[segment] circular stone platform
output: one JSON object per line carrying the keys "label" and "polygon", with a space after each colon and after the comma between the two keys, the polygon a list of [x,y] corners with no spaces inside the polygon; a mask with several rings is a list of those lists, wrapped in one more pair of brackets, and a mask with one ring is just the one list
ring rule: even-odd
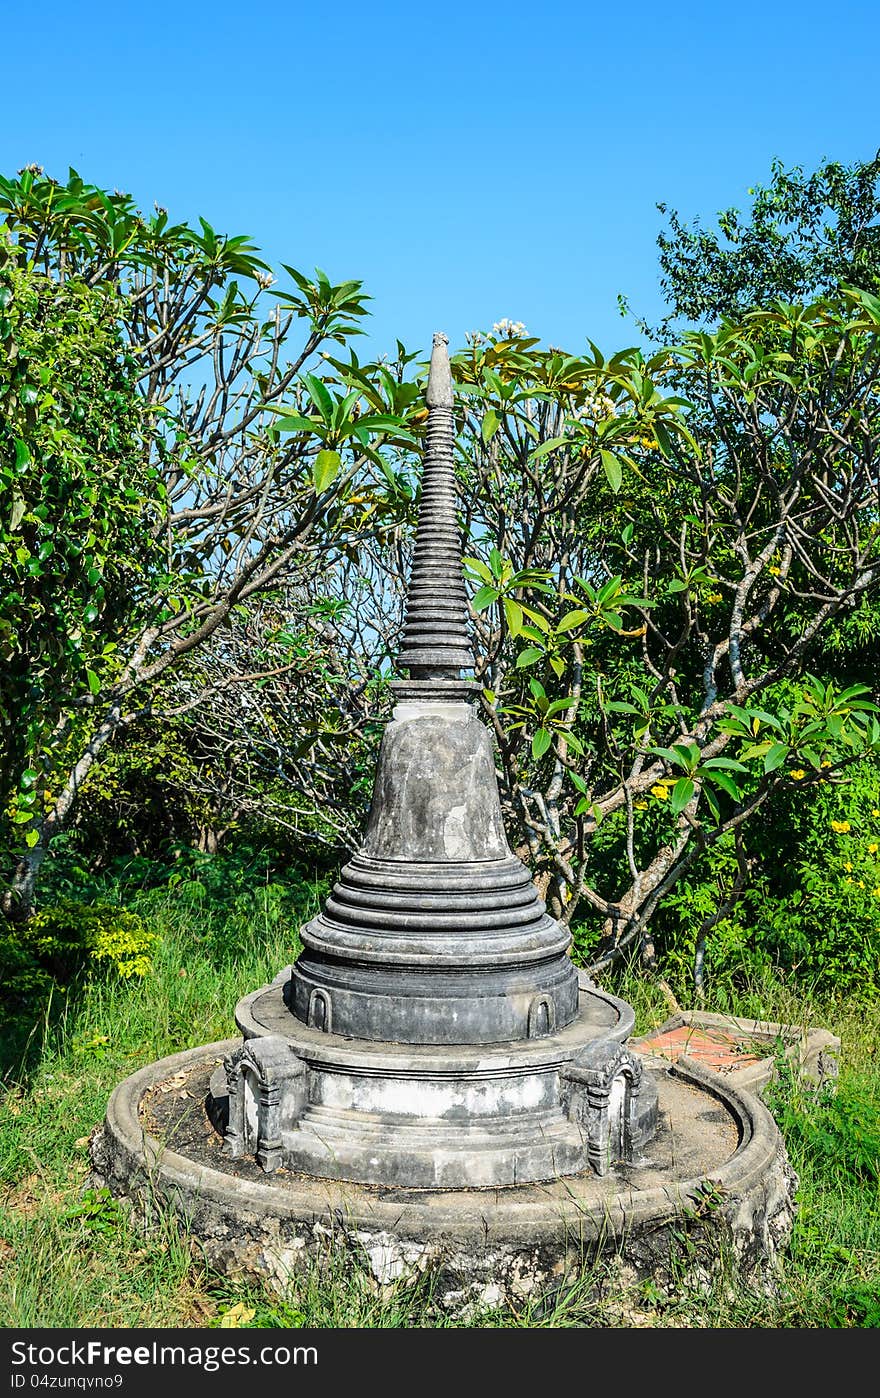
{"label": "circular stone platform", "polygon": [[380,1283],[429,1266],[441,1270],[440,1299],[513,1300],[556,1281],[591,1257],[608,1253],[640,1275],[662,1275],[682,1243],[704,1268],[725,1249],[746,1275],[768,1268],[789,1238],[797,1183],[772,1116],[758,1100],[685,1059],[656,1067],[661,1125],[638,1166],[618,1166],[602,1177],[590,1170],[548,1183],[477,1189],[419,1189],[352,1184],[279,1169],[268,1177],[251,1159],[228,1159],[207,1110],[211,1075],[238,1044],[237,1038],[207,1045],[154,1062],[120,1083],[112,1094],[103,1128],[95,1136],[92,1156],[96,1182],[134,1200],[148,1214],[152,1203],[169,1204],[212,1264],[225,1271],[260,1276],[281,1287],[298,1268],[334,1245],[366,1259]]}

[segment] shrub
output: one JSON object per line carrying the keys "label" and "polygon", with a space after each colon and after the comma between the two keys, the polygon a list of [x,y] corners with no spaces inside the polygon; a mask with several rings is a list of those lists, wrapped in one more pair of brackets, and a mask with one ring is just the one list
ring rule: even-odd
{"label": "shrub", "polygon": [[[693,985],[696,944],[701,928],[706,928],[705,983],[719,1008],[733,995],[780,972],[816,992],[873,998],[880,996],[880,766],[868,760],[849,769],[837,780],[795,792],[780,792],[750,824],[742,837],[749,875],[737,899],[729,900],[738,872],[732,833],[702,855],[664,900],[651,924],[663,974],[686,996]],[[597,843],[599,861],[618,859],[622,833],[610,820],[600,833],[605,843]],[[575,927],[574,932],[582,960],[589,961],[599,935],[594,927]],[[729,903],[727,912],[715,921],[720,904]]]}
{"label": "shrub", "polygon": [[15,933],[9,932],[0,935],[0,993],[3,999],[21,1002],[45,995],[53,984],[65,986],[83,972],[109,972],[123,979],[145,976],[151,969],[150,951],[157,938],[138,915],[117,905],[104,902],[85,904],[70,900],[64,900],[37,913]]}

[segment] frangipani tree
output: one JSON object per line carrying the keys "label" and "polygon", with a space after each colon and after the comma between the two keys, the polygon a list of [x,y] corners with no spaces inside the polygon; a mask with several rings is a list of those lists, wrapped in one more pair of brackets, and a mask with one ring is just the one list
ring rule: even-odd
{"label": "frangipani tree", "polygon": [[[462,474],[475,548],[471,563],[486,715],[495,727],[507,803],[556,914],[566,919],[592,912],[601,930],[595,969],[638,938],[649,958],[651,915],[697,855],[754,815],[780,784],[800,786],[837,779],[850,763],[880,744],[875,706],[865,686],[822,684],[809,674],[811,649],[834,619],[866,605],[877,593],[880,417],[878,406],[880,301],[869,293],[853,290],[808,306],[776,304],[645,359],[636,351],[579,358],[537,349],[535,340],[479,338],[454,362],[466,408]],[[618,855],[614,880],[594,874],[590,845],[604,822],[616,831]]]}
{"label": "frangipani tree", "polygon": [[[145,717],[179,714],[210,701],[215,688],[255,682],[254,668],[193,667],[193,661],[260,598],[291,586],[314,601],[338,557],[365,535],[395,529],[402,499],[387,483],[381,456],[384,445],[411,440],[403,421],[413,392],[362,367],[357,383],[344,380],[329,359],[329,349],[348,345],[366,313],[362,286],[285,268],[291,286],[278,289],[250,240],[172,222],[163,208],[144,216],[127,195],[85,184],[74,171],[63,185],[32,167],[0,182],[0,230],[5,252],[2,390],[23,412],[5,419],[0,444],[0,535],[26,586],[5,588],[0,609],[6,665],[21,682],[3,697],[5,734],[3,911],[11,918],[28,916],[42,860],[54,836],[71,818],[78,791],[114,734]],[[91,347],[73,334],[64,364],[38,326],[84,307],[102,333]],[[261,662],[269,672],[301,663],[280,626]],[[61,588],[81,599],[76,627],[64,629]],[[46,612],[37,630],[25,624],[37,588]],[[60,472],[79,484],[77,509],[56,483]],[[53,625],[59,645],[43,645]]]}

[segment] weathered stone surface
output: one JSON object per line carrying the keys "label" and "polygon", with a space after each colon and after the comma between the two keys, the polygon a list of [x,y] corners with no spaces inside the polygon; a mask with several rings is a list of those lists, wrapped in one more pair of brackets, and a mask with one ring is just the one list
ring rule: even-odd
{"label": "weathered stone surface", "polygon": [[[498,1186],[579,1173],[589,1161],[604,1168],[607,1157],[630,1159],[639,1155],[653,1123],[656,1098],[641,1064],[621,1049],[634,1023],[630,1006],[581,979],[577,1017],[557,1031],[507,1043],[424,1045],[350,1039],[291,1019],[285,1005],[288,974],[283,970],[272,984],[242,999],[235,1017],[247,1042],[287,1043],[294,1063],[306,1065],[306,1086],[294,1088],[302,1105],[281,1133],[280,1160],[288,1168],[321,1176],[392,1186],[464,1188]],[[592,1065],[608,1068],[588,1113],[575,1110],[574,1083],[586,1078],[577,1064],[589,1048]],[[619,1100],[622,1121],[608,1132],[604,1128],[619,1068],[643,1080],[643,1092],[634,1095],[625,1085]],[[254,1101],[268,1099],[269,1085],[239,1081],[239,1091]],[[267,1154],[273,1149],[256,1136],[252,1148]],[[246,1117],[238,1099],[231,1114],[237,1123]],[[215,1096],[226,1091],[226,1079],[212,1089]]]}
{"label": "weathered stone surface", "polygon": [[445,336],[435,335],[426,397],[429,410],[419,519],[399,662],[410,678],[395,686],[402,699],[383,735],[368,826],[361,849],[344,868],[322,912],[302,929],[304,950],[292,973],[290,1010],[304,1024],[365,1041],[393,1040],[408,1044],[486,1044],[535,1038],[562,1029],[577,1013],[578,995],[575,970],[568,957],[569,931],[548,916],[526,868],[509,849],[503,824],[491,739],[466,699],[470,685],[461,672],[472,669],[454,475],[453,390]]}
{"label": "weathered stone surface", "polygon": [[453,388],[445,335],[435,333],[426,398],[429,409],[422,480],[422,496],[408,592],[405,624],[399,659],[400,667],[409,670],[411,682],[424,684],[424,692],[429,692],[433,681],[457,682],[462,670],[473,670],[473,655],[468,632],[467,601],[462,571],[461,531],[458,524],[454,466]]}
{"label": "weathered stone surface", "polygon": [[497,793],[494,759],[489,734],[467,703],[445,705],[445,713],[418,717],[417,705],[409,705],[410,718],[388,724],[384,732],[375,780],[372,807],[362,847],[363,854],[370,858],[420,862],[461,863],[503,859],[510,856]]}
{"label": "weathered stone surface", "polygon": [[353,1038],[411,1043],[488,1043],[527,1039],[565,1026],[577,1011],[577,974],[567,954],[571,935],[548,915],[524,864],[510,852],[503,826],[490,735],[466,702],[400,705],[383,736],[370,816],[362,848],[344,868],[321,913],[301,930],[305,949],[293,971],[290,1004],[295,1018]]}

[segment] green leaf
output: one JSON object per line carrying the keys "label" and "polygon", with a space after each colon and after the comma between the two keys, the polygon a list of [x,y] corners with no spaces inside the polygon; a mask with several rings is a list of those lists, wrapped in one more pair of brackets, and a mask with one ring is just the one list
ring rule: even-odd
{"label": "green leaf", "polygon": [[497,600],[499,594],[497,587],[485,585],[479,588],[472,599],[472,605],[474,610],[478,612],[486,608]]}
{"label": "green leaf", "polygon": [[516,664],[516,668],[525,668],[534,664],[541,659],[544,652],[536,647],[528,647],[517,656]]}
{"label": "green leaf", "polygon": [[610,487],[615,494],[619,491],[622,481],[622,468],[617,458],[609,450],[601,449],[600,454],[604,471]]}
{"label": "green leaf", "polygon": [[388,432],[413,441],[412,435],[400,420],[392,415],[386,414],[370,414],[359,419],[359,426],[363,427],[372,432]]}
{"label": "green leaf", "polygon": [[588,611],[581,609],[575,609],[566,613],[561,619],[557,625],[556,630],[561,633],[574,629],[590,619],[592,615]]}
{"label": "green leaf", "polygon": [[547,710],[547,716],[551,717],[572,707],[579,701],[574,697],[569,697],[552,701]]}
{"label": "green leaf", "polygon": [[100,690],[100,682],[98,677],[91,669],[86,669],[86,677],[89,690],[93,695],[97,695]]}
{"label": "green leaf", "polygon": [[672,751],[678,756],[681,766],[688,772],[692,772],[699,760],[700,750],[696,743],[689,741],[687,742],[677,742],[672,745]]}
{"label": "green leaf", "polygon": [[544,755],[550,746],[552,739],[551,733],[545,728],[539,728],[532,739],[531,750],[533,759],[538,760]]}
{"label": "green leaf", "polygon": [[494,409],[489,408],[483,418],[481,426],[481,434],[484,444],[488,444],[496,433],[500,425],[498,415]]}
{"label": "green leaf", "polygon": [[324,383],[314,374],[307,374],[304,379],[310,397],[326,422],[331,422],[333,411],[333,398]]}
{"label": "green leaf", "polygon": [[876,321],[880,321],[880,299],[867,291],[856,288],[848,289],[851,294],[855,294],[861,303],[869,313],[872,319]]}
{"label": "green leaf", "polygon": [[785,760],[789,752],[789,748],[787,744],[781,743],[773,743],[765,755],[763,764],[765,773],[769,773],[781,765]]}
{"label": "green leaf", "polygon": [[536,461],[540,459],[564,445],[569,441],[564,435],[546,440],[539,445],[532,454],[531,460]]}
{"label": "green leaf", "polygon": [[522,608],[510,598],[504,598],[503,603],[506,619],[511,636],[515,637],[520,634],[523,625],[524,619]]}
{"label": "green leaf", "polygon": [[680,778],[673,788],[670,800],[670,808],[675,815],[680,814],[688,804],[693,797],[695,788],[694,783],[690,778]]}
{"label": "green leaf", "polygon": [[[544,616],[522,603],[520,603],[524,614],[529,617],[533,624],[529,629],[530,632],[537,630],[539,639],[550,631],[550,624]],[[518,573],[517,578],[523,580],[525,575]]]}
{"label": "green leaf", "polygon": [[491,583],[493,579],[493,575],[487,565],[480,560],[466,556],[462,561],[465,569],[478,577],[485,583]]}
{"label": "green leaf", "polygon": [[324,449],[317,454],[313,466],[312,478],[316,494],[321,495],[332,485],[339,473],[342,464],[340,454],[333,450]]}
{"label": "green leaf", "polygon": [[712,771],[706,773],[707,778],[727,793],[734,800],[738,802],[742,799],[742,794],[737,784],[731,775],[725,771]]}
{"label": "green leaf", "polygon": [[33,848],[38,843],[39,837],[39,831],[36,829],[31,829],[25,833],[25,842],[28,848]]}
{"label": "green leaf", "polygon": [[665,747],[656,747],[649,750],[652,755],[660,756],[673,765],[682,765],[681,756],[672,749]]}
{"label": "green leaf", "polygon": [[674,461],[675,457],[670,438],[665,426],[660,421],[655,419],[652,425],[655,436],[661,451],[666,458]]}

